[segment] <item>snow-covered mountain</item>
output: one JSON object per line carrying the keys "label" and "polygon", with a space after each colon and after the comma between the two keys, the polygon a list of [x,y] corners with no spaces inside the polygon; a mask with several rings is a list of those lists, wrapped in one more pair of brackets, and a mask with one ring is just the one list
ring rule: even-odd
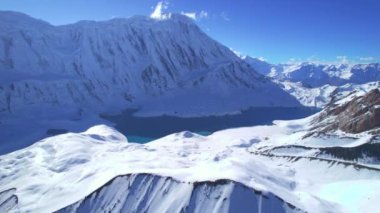
{"label": "snow-covered mountain", "polygon": [[[159,20],[141,16],[137,16],[126,19],[115,19],[101,22],[85,21],[63,26],[53,26],[43,21],[34,19],[23,14],[3,11],[0,15],[0,48],[5,51],[0,51],[0,112],[5,113],[16,113],[29,108],[42,109],[53,107],[60,109],[75,109],[73,113],[78,115],[85,110],[106,111],[113,108],[123,109],[129,106],[142,107],[143,112],[157,114],[163,113],[195,114],[204,110],[204,114],[223,113],[253,106],[298,106],[297,101],[266,78],[259,74],[227,48],[209,37],[187,16],[172,14],[169,19]],[[156,106],[158,101],[165,102],[165,108]],[[175,102],[173,109],[169,107]]]}
{"label": "snow-covered mountain", "polygon": [[359,88],[365,91],[368,91],[375,88],[380,88],[380,63],[364,64],[320,64],[308,62],[300,63],[279,64],[275,65],[259,59],[246,56],[240,58],[242,58],[252,67],[261,74],[271,78],[286,91],[297,99],[302,105],[306,106],[323,108],[325,106],[331,101],[331,97],[337,93],[346,93]]}
{"label": "snow-covered mountain", "polygon": [[297,82],[301,82],[303,86],[315,88],[326,85],[337,86],[341,86],[348,83],[353,84],[362,84],[375,81],[380,81],[380,63],[362,64],[327,64],[307,62],[299,63],[279,64],[275,65],[259,59],[246,56],[241,57],[257,71],[263,75],[283,81]]}
{"label": "snow-covered mountain", "polygon": [[[378,101],[379,89],[367,93],[359,90],[345,96],[334,97],[334,104],[317,114],[301,120],[285,121],[277,121],[272,125],[223,130],[208,136],[203,136],[189,132],[176,133],[145,144],[138,144],[128,140],[122,134],[111,128],[103,125],[93,127],[82,133],[69,133],[47,138],[36,143],[29,147],[0,157],[0,192],[10,191],[15,201],[20,212],[83,212],[103,210],[145,210],[149,212],[159,209],[163,211],[180,210],[187,212],[198,212],[205,209],[225,212],[238,211],[243,207],[252,212],[297,212],[301,211],[314,212],[373,212],[377,210],[380,196],[380,161],[378,153],[379,135],[373,131],[380,127],[378,123],[373,126],[364,125],[360,132],[352,132],[344,127],[332,128],[328,131],[320,132],[315,130],[332,121],[341,122],[341,114],[354,113],[361,122],[372,118],[365,115],[379,108]],[[363,106],[363,111],[355,111]]]}
{"label": "snow-covered mountain", "polygon": [[334,86],[326,84],[326,85],[319,87],[312,88],[303,86],[302,83],[298,82],[297,83],[293,82],[277,80],[275,81],[286,91],[290,94],[297,98],[302,105],[306,106],[322,108],[328,105],[332,100],[333,96],[344,96],[354,91],[359,91],[367,92],[373,89],[380,88],[380,81],[376,81],[363,84],[350,84],[350,83],[340,86]]}
{"label": "snow-covered mountain", "polygon": [[302,63],[298,65],[293,65],[283,66],[283,70],[282,73],[278,73],[274,77],[295,82],[302,82],[305,86],[316,87],[322,86],[327,84],[331,85],[340,86],[347,83],[356,84],[361,84],[376,81],[380,81],[380,64],[376,63],[368,64],[358,64],[354,65],[346,64],[341,64],[337,65],[306,63]]}
{"label": "snow-covered mountain", "polygon": [[259,58],[255,58],[248,56],[237,55],[239,56],[244,60],[258,72],[266,76],[271,76],[278,71],[276,70],[279,69],[281,68],[277,65],[272,64],[267,62],[266,61]]}

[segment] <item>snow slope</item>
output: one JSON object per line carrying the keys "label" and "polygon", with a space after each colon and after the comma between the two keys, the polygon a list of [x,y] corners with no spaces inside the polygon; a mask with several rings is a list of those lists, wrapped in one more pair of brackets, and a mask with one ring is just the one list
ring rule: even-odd
{"label": "snow slope", "polygon": [[[311,126],[310,122],[315,116],[293,121],[279,121],[270,126],[260,126],[223,130],[206,137],[189,132],[183,132],[170,135],[146,144],[137,144],[129,141],[122,135],[113,129],[106,126],[96,126],[82,133],[69,133],[44,139],[24,149],[0,157],[0,191],[14,187],[19,200],[19,208],[21,212],[49,212],[68,207],[67,210],[94,208],[98,206],[121,208],[135,198],[139,201],[133,205],[137,208],[149,208],[147,202],[162,209],[179,207],[164,201],[179,193],[183,196],[178,201],[181,207],[190,206],[194,198],[189,197],[192,193],[201,196],[205,193],[211,196],[226,196],[230,205],[234,205],[233,196],[229,196],[231,188],[242,188],[240,184],[269,196],[269,202],[280,203],[274,207],[284,206],[276,197],[302,210],[310,212],[350,212],[372,212],[376,210],[380,195],[380,170],[378,164],[368,164],[342,160],[338,158],[324,155],[316,156],[311,152],[298,151],[294,149],[280,152],[275,152],[279,147],[295,145],[307,147],[353,147],[363,144],[360,140],[367,134],[349,134],[350,138],[344,133],[337,134],[333,141],[317,137],[304,138]],[[207,202],[203,203],[196,200],[194,207],[200,208],[204,205],[212,205]],[[169,196],[157,200],[155,193],[165,193]],[[227,210],[216,202],[210,208]],[[246,192],[255,200],[261,196]],[[148,187],[152,181],[157,183],[157,187]],[[112,197],[118,198],[121,202],[114,203]],[[198,192],[198,186],[207,192]],[[220,180],[229,180],[226,182],[217,182]],[[140,194],[132,193],[136,189]],[[143,188],[142,183],[150,189]],[[236,193],[241,196],[240,189]],[[216,182],[211,184],[202,182]],[[178,185],[175,190],[171,188]]]}

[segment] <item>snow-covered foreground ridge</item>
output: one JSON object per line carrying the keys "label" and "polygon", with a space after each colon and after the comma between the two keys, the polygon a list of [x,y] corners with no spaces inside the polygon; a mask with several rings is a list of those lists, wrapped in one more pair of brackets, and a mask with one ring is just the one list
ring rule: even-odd
{"label": "snow-covered foreground ridge", "polygon": [[292,210],[296,210],[295,207],[287,203],[270,193],[263,194],[262,192],[253,190],[239,183],[227,180],[208,181],[198,182],[181,182],[168,177],[157,176],[148,174],[140,174],[138,175],[130,175],[118,176],[84,199],[78,202],[58,211],[59,212],[100,212],[104,211],[119,212],[286,212]]}
{"label": "snow-covered foreground ridge", "polygon": [[189,132],[183,132],[167,136],[146,144],[138,144],[128,141],[123,135],[112,128],[102,125],[93,127],[83,133],[69,133],[44,139],[27,148],[0,157],[0,191],[15,188],[19,203],[18,207],[21,212],[50,212],[59,210],[71,212],[86,212],[91,209],[96,212],[102,209],[127,210],[129,205],[132,209],[149,211],[182,209],[196,212],[203,208],[224,211],[234,210],[236,206],[236,199],[244,197],[238,205],[250,207],[254,213],[256,209],[280,211],[337,212],[374,212],[380,200],[380,169],[378,156],[367,161],[365,156],[357,160],[345,160],[326,148],[360,147],[365,144],[376,146],[379,142],[377,135],[340,133],[328,138],[318,137],[304,137],[316,115],[306,119],[290,121],[279,121],[270,126],[261,126],[224,130],[206,137]]}

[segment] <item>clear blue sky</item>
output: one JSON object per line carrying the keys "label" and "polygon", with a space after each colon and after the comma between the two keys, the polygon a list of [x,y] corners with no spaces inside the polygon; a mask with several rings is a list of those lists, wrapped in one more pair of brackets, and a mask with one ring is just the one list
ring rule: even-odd
{"label": "clear blue sky", "polygon": [[[242,53],[257,57],[263,57],[267,60],[275,63],[288,61],[292,58],[298,60],[310,60],[333,61],[344,59],[359,62],[371,62],[380,60],[380,0],[375,0],[169,0],[166,11],[175,13],[186,12],[197,12],[197,18],[196,22],[209,35],[220,42]],[[56,25],[71,23],[81,20],[106,20],[115,17],[128,17],[134,15],[150,15],[157,4],[158,0],[73,0],[0,0],[0,10],[10,10],[22,12],[47,21]],[[204,11],[201,19],[200,11]]]}

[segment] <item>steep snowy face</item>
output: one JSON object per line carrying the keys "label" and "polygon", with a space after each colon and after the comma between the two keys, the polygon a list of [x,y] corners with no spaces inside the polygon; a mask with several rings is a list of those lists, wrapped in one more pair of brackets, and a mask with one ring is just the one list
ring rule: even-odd
{"label": "steep snowy face", "polygon": [[258,72],[263,75],[268,76],[274,75],[270,72],[275,72],[278,67],[265,61],[258,58],[253,58],[249,56],[242,56],[241,58],[244,60]]}
{"label": "steep snowy face", "polygon": [[184,85],[191,87],[209,82],[205,87],[214,91],[218,91],[215,96],[223,97],[222,92],[226,90],[236,94],[242,90],[248,92],[260,89],[262,84],[283,99],[283,103],[267,100],[257,95],[252,95],[249,102],[239,108],[244,108],[251,105],[270,106],[294,106],[299,103],[269,81],[261,77],[242,60],[236,56],[227,48],[210,38],[197,27],[188,17],[172,14],[170,18],[163,20],[159,20],[138,16],[127,19],[115,19],[103,22],[83,21],[74,24],[62,26],[52,26],[42,21],[36,20],[21,14],[9,12],[0,12],[1,17],[0,26],[0,48],[5,51],[0,51],[0,112],[16,112],[30,106],[46,105],[58,107],[67,106],[80,109],[87,108],[93,110],[97,108],[103,109],[108,106],[121,107],[132,104],[138,105],[140,101],[152,97],[161,96],[170,90],[181,90]]}
{"label": "steep snowy face", "polygon": [[144,174],[133,174],[116,177],[100,188],[83,199],[56,212],[64,213],[99,212],[107,211],[114,212],[274,212],[289,212],[291,209],[297,212],[294,206],[286,203],[271,193],[265,193],[251,189],[237,182],[226,180],[195,182],[197,183],[181,182],[168,177],[162,177],[154,175]]}

